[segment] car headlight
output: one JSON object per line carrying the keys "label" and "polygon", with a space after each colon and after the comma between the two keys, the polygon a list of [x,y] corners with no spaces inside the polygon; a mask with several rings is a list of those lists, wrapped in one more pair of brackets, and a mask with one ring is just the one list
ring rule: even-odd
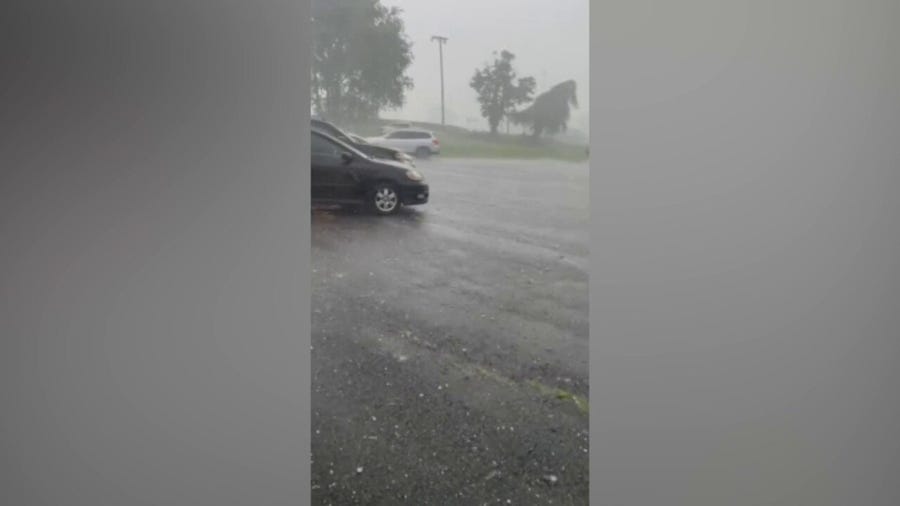
{"label": "car headlight", "polygon": [[413,158],[406,154],[401,152],[397,152],[395,155],[396,160],[403,162],[408,162],[412,160],[412,159]]}
{"label": "car headlight", "polygon": [[421,174],[414,170],[407,170],[406,173],[407,178],[413,181],[422,181],[423,177]]}

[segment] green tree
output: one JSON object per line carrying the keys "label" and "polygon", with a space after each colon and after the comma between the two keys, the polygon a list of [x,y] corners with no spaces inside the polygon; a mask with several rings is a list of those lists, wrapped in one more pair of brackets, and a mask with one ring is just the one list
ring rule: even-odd
{"label": "green tree", "polygon": [[518,78],[512,64],[515,57],[511,52],[504,50],[498,55],[494,52],[495,60],[476,71],[470,82],[470,86],[477,92],[482,114],[488,121],[491,133],[496,134],[501,120],[513,112],[515,107],[530,100],[536,84],[534,78],[530,77]]}
{"label": "green tree", "polygon": [[313,0],[314,49],[311,73],[311,101],[315,112],[337,122],[365,120],[377,117],[381,110],[401,107],[405,99],[405,93],[414,83],[405,73],[412,61],[411,44],[405,33],[400,9],[383,6],[379,0]]}
{"label": "green tree", "polygon": [[537,96],[531,106],[524,110],[512,113],[509,118],[515,123],[528,126],[531,130],[534,138],[539,137],[542,133],[555,134],[566,130],[568,121],[570,117],[570,107],[577,107],[576,84],[574,80],[570,80],[558,84],[546,92]]}

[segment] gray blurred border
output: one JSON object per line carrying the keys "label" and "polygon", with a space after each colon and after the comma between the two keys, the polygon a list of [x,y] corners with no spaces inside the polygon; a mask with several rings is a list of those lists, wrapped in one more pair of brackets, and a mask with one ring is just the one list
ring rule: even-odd
{"label": "gray blurred border", "polygon": [[293,505],[309,503],[310,472],[308,74],[310,43],[308,0],[285,2],[201,1],[171,2],[105,1],[55,2],[5,2],[0,31],[0,297],[0,505]]}
{"label": "gray blurred border", "polygon": [[591,426],[591,505],[899,505],[900,447],[897,386],[900,373],[900,231],[898,221],[900,102],[899,3],[895,1],[688,1],[674,2],[592,2],[592,131]]}

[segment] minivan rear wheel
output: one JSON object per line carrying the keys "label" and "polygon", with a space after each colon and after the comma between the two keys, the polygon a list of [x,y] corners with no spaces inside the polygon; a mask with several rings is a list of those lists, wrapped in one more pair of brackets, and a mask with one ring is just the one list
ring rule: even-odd
{"label": "minivan rear wheel", "polygon": [[368,200],[369,208],[375,213],[379,215],[389,215],[398,211],[401,205],[399,194],[395,186],[389,183],[377,183],[372,189],[369,194]]}

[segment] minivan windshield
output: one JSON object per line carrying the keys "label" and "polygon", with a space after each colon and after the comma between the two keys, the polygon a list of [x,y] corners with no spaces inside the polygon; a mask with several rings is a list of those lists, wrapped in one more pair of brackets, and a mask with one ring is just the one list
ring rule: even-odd
{"label": "minivan windshield", "polygon": [[371,143],[370,143],[363,138],[359,136],[351,134],[350,137],[356,144],[363,145],[371,145]]}
{"label": "minivan windshield", "polygon": [[335,125],[319,120],[313,120],[312,122],[313,128],[321,131],[329,135],[337,140],[347,144],[354,144],[355,140],[348,134]]}

